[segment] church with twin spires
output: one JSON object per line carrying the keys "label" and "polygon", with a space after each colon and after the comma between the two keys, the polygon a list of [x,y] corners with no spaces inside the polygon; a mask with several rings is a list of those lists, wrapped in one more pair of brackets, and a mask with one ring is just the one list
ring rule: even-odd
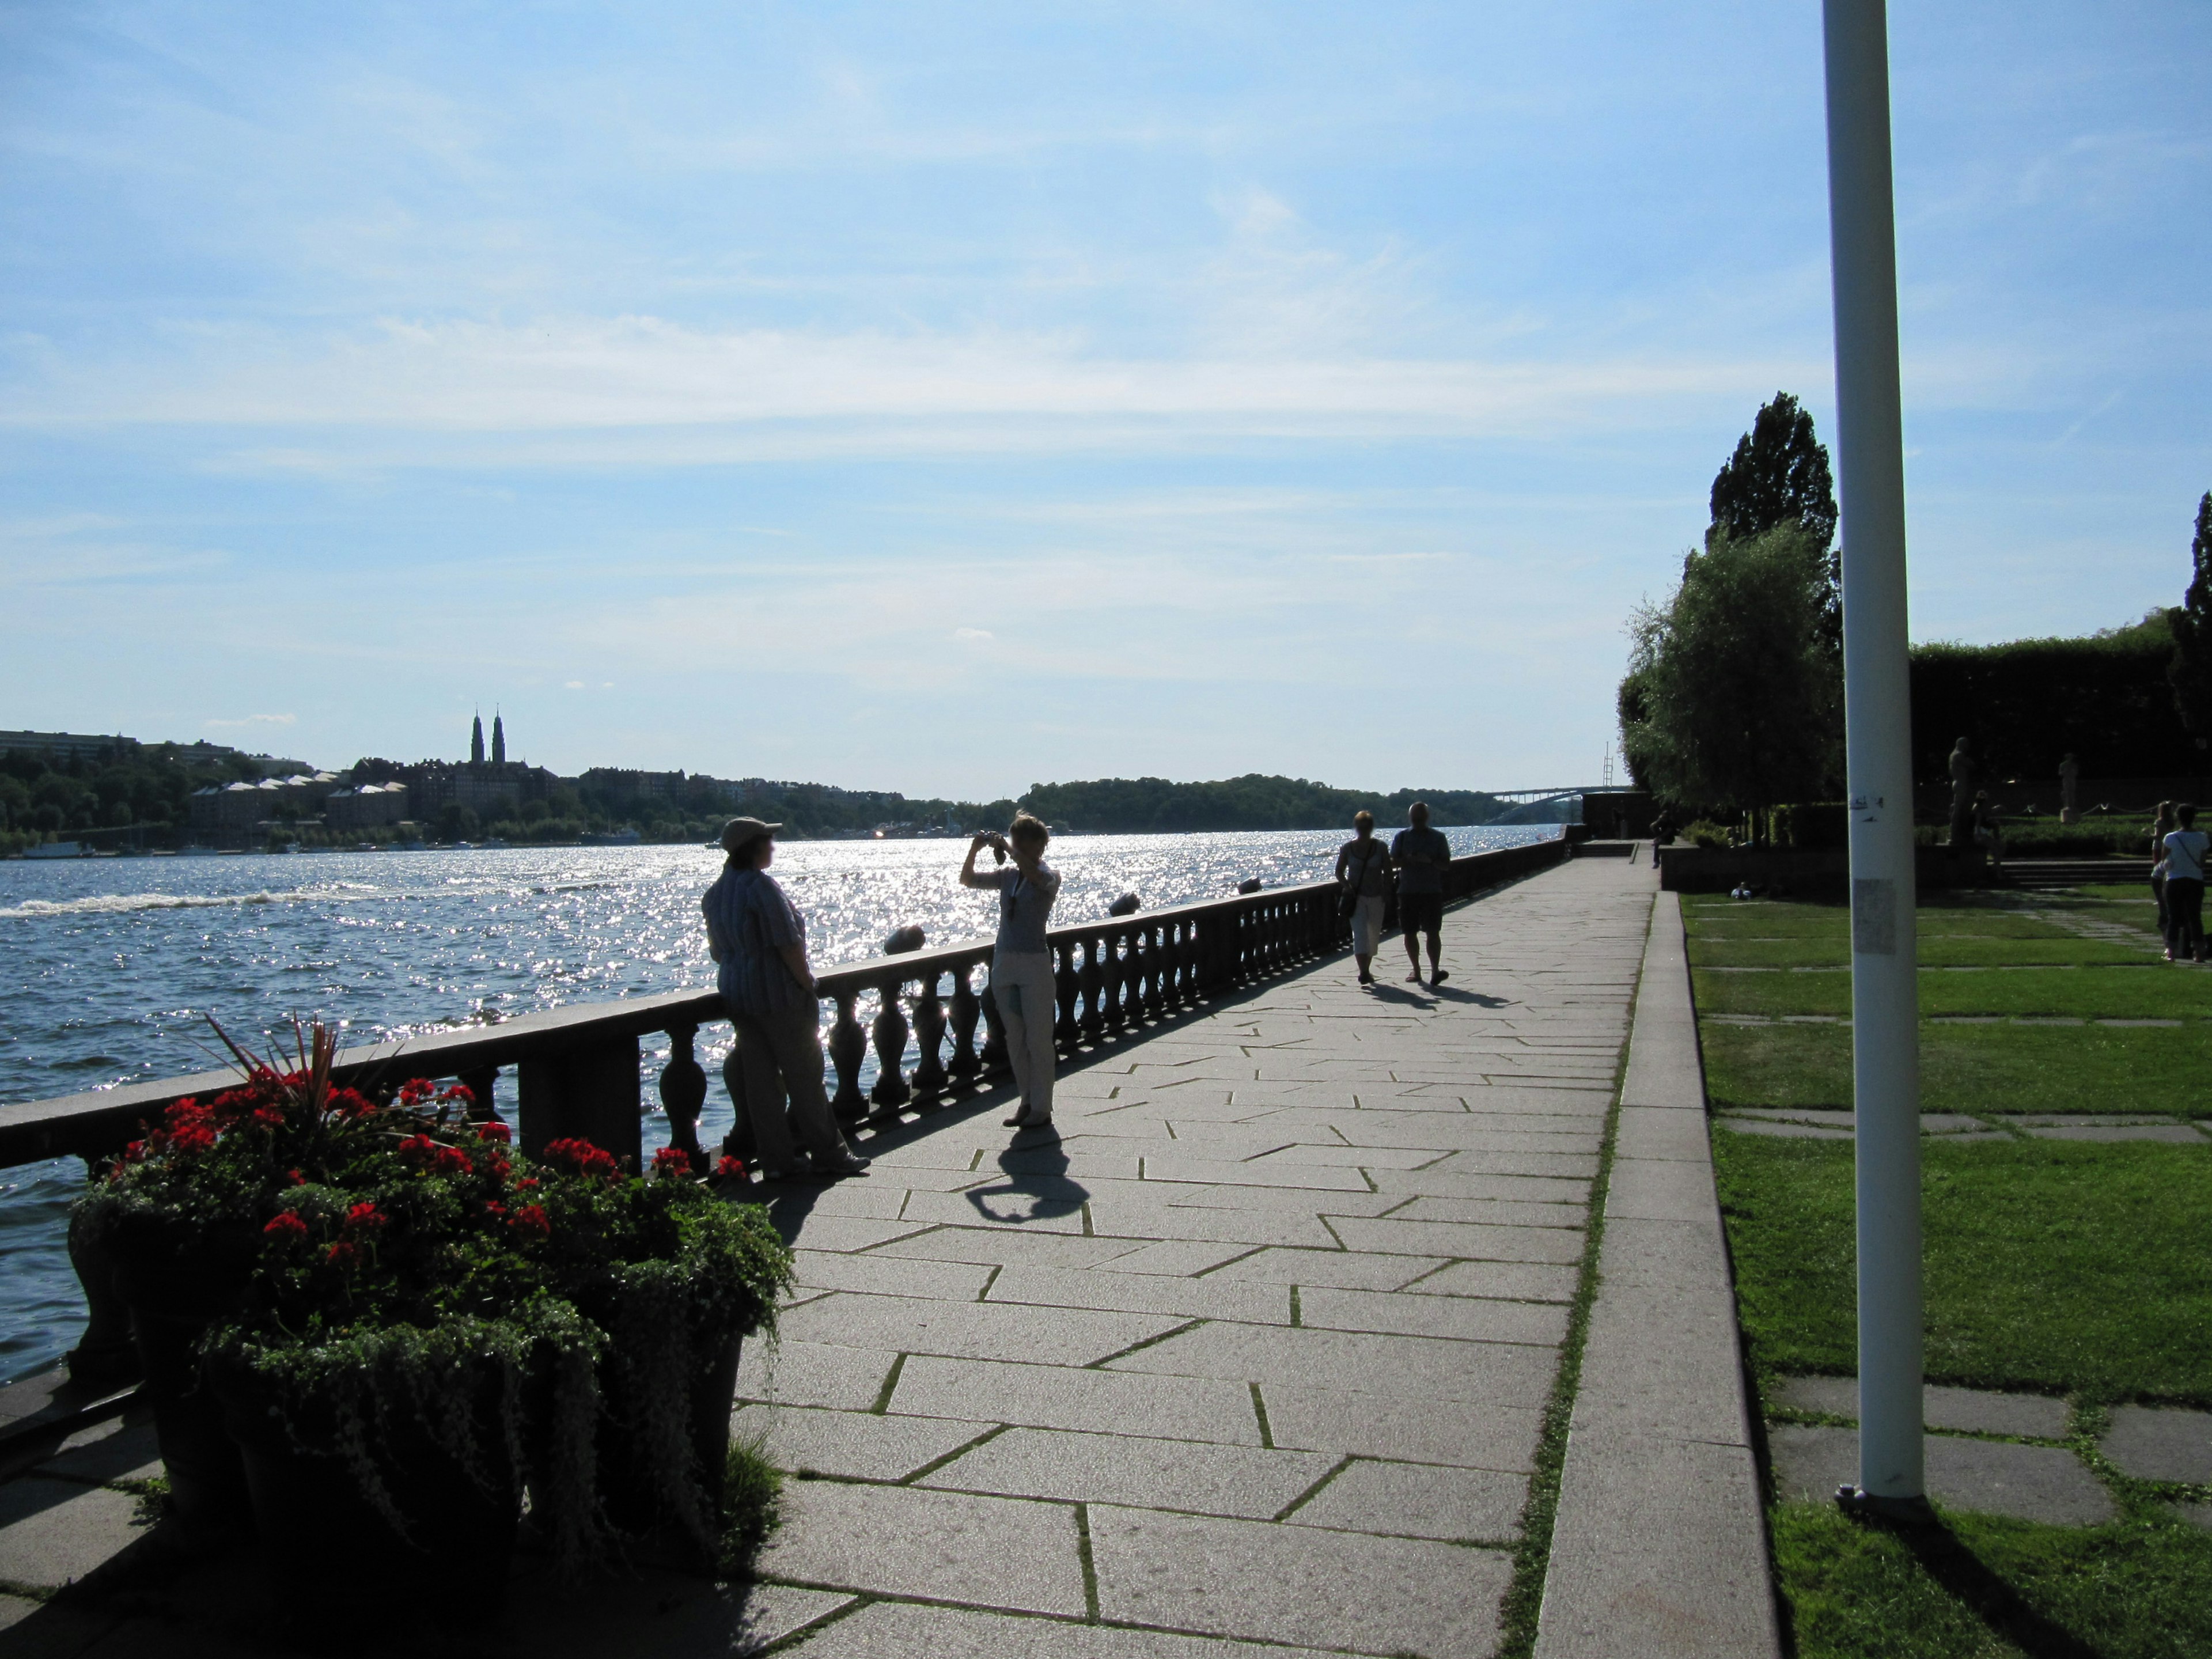
{"label": "church with twin spires", "polygon": [[425,762],[404,769],[416,817],[432,822],[447,805],[457,804],[471,811],[484,825],[514,816],[528,802],[548,799],[556,779],[547,769],[507,760],[503,716],[495,709],[489,755],[480,712],[472,720],[469,760],[461,763]]}

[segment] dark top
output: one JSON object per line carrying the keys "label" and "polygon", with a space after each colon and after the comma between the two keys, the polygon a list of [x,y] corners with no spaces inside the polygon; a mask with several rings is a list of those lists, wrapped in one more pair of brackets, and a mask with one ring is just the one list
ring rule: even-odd
{"label": "dark top", "polygon": [[1448,838],[1435,828],[1408,829],[1397,834],[1391,846],[1391,856],[1400,872],[1398,886],[1401,895],[1442,894],[1444,887],[1444,868],[1451,858]]}
{"label": "dark top", "polygon": [[727,867],[703,896],[702,906],[713,953],[719,965],[718,990],[734,1012],[758,1016],[796,1006],[812,1006],[815,1000],[780,955],[780,947],[805,943],[805,921],[775,881],[758,869]]}

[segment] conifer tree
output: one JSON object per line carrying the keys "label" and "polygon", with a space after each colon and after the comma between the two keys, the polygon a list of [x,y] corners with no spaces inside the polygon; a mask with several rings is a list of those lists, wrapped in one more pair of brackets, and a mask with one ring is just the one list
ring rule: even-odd
{"label": "conifer tree", "polygon": [[1799,531],[1824,562],[1828,588],[1823,601],[1823,631],[1838,648],[1841,641],[1840,556],[1833,543],[1838,518],[1828,452],[1817,440],[1812,418],[1792,394],[1780,391],[1759,410],[1750,433],[1745,434],[1713,481],[1710,499],[1711,522],[1706,538],[1746,542],[1785,525]]}
{"label": "conifer tree", "polygon": [[2192,544],[2193,571],[2181,607],[2167,611],[2177,647],[2168,671],[2180,717],[2203,750],[2212,737],[2212,491],[2208,491],[2199,501]]}

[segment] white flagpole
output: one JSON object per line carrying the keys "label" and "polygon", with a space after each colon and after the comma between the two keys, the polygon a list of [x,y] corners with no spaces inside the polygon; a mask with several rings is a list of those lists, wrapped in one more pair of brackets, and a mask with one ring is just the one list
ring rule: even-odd
{"label": "white flagpole", "polygon": [[1851,914],[1856,1176],[1860,1482],[1851,1498],[1877,1509],[1916,1511],[1925,1509],[1922,1434],[1923,1333],[1915,885],[1902,443],[1885,4],[1882,0],[1824,0],[1834,325],[1840,461]]}

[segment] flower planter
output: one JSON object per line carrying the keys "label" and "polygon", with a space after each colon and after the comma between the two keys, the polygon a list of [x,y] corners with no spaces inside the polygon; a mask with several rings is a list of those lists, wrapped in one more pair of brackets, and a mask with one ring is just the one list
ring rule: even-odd
{"label": "flower planter", "polygon": [[226,1425],[223,1408],[201,1375],[198,1351],[200,1340],[235,1297],[226,1296],[222,1276],[179,1273],[172,1266],[149,1264],[140,1251],[124,1250],[116,1279],[130,1310],[131,1327],[167,1481],[169,1511],[189,1531],[211,1538],[244,1532],[251,1522],[246,1482],[239,1449]]}
{"label": "flower planter", "polygon": [[[598,1442],[599,1484],[609,1521],[622,1533],[682,1547],[702,1541],[687,1536],[681,1507],[656,1474],[639,1426],[640,1404],[618,1381],[621,1367],[609,1364],[602,1372],[606,1409],[600,1421]],[[696,1371],[687,1391],[690,1470],[697,1482],[710,1528],[717,1524],[726,1474],[735,1382],[742,1351],[742,1335],[732,1335]]]}
{"label": "flower planter", "polygon": [[338,1452],[337,1420],[287,1424],[274,1410],[270,1394],[249,1378],[225,1376],[216,1382],[230,1431],[240,1450],[254,1523],[276,1611],[286,1622],[305,1627],[347,1620],[382,1629],[414,1625],[465,1629],[500,1618],[520,1516],[512,1470],[489,1394],[477,1413],[477,1443],[484,1451],[483,1486],[418,1422],[405,1417],[392,1424],[378,1463],[386,1491],[404,1524],[404,1536],[369,1499],[354,1470]]}

